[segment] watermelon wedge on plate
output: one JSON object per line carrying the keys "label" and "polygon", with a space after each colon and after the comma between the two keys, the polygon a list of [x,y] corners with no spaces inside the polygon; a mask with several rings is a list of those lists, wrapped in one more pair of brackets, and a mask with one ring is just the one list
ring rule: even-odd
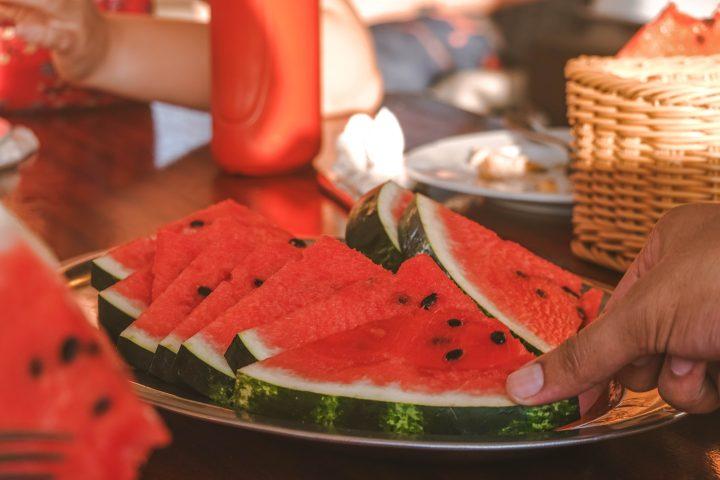
{"label": "watermelon wedge on plate", "polygon": [[124,330],[143,313],[151,302],[151,293],[153,277],[151,267],[147,266],[141,268],[126,278],[98,293],[98,322],[115,342],[120,334]]}
{"label": "watermelon wedge on plate", "polygon": [[184,341],[188,339],[217,318],[246,295],[258,288],[271,276],[286,264],[301,257],[300,248],[305,248],[303,243],[271,243],[261,244],[232,271],[228,280],[224,281],[168,334],[160,343],[153,358],[150,371],[157,376],[169,382],[178,381],[176,360],[180,347]]}
{"label": "watermelon wedge on plate", "polygon": [[[490,230],[422,195],[416,195],[400,224],[400,239],[406,254],[426,253],[431,255],[453,280],[491,316],[495,317],[528,344],[540,352],[546,352],[556,347],[597,316],[598,310],[588,311],[585,307],[599,309],[599,300],[602,294],[584,284],[579,277],[537,256],[518,244],[502,239]],[[598,301],[586,301],[589,296]]]}
{"label": "watermelon wedge on plate", "polygon": [[274,321],[238,333],[226,356],[232,369],[236,370],[258,360],[262,360],[321,338],[373,321],[415,312],[432,311],[449,307],[464,308],[470,310],[477,308],[473,300],[463,293],[427,255],[419,255],[403,263],[396,275],[388,273],[346,286],[323,300],[310,304]]}
{"label": "watermelon wedge on plate", "polygon": [[398,234],[398,224],[406,208],[413,198],[413,193],[390,181],[382,184],[364,195],[355,205],[350,212],[346,229],[346,241],[349,246],[362,252],[375,262],[395,272],[403,260]]}
{"label": "watermelon wedge on plate", "polygon": [[[248,256],[257,245],[272,243],[288,243],[292,238],[289,234],[278,229],[244,225],[235,217],[225,217],[217,220],[208,228],[192,236],[183,236],[182,238],[202,247],[201,253],[173,280],[140,316],[140,317],[121,333],[118,339],[118,348],[128,362],[142,370],[149,370],[153,357],[159,344],[173,329],[223,281],[228,278],[232,270]],[[154,282],[158,281],[157,261],[162,253],[159,244],[154,269]],[[176,257],[184,259],[184,253],[179,253]],[[177,267],[176,262],[171,268]]]}
{"label": "watermelon wedge on plate", "polygon": [[208,397],[223,401],[234,383],[235,375],[224,356],[236,334],[241,331],[276,319],[308,304],[326,297],[347,285],[387,272],[372,262],[360,253],[329,237],[322,237],[314,244],[303,251],[303,258],[289,263],[265,281],[263,285],[244,297],[217,319],[183,343],[178,354],[177,364],[180,378],[187,384]]}
{"label": "watermelon wedge on plate", "polygon": [[504,392],[507,375],[534,358],[505,326],[475,310],[449,309],[418,313],[367,323],[285,352],[239,370],[233,401],[239,415],[257,415],[300,422],[329,430],[354,429],[383,432],[403,436],[417,436],[425,434],[526,435],[549,430],[579,419],[578,400],[569,400],[544,406],[524,407],[514,404]]}
{"label": "watermelon wedge on plate", "polygon": [[151,450],[169,443],[169,435],[154,411],[135,396],[124,367],[109,341],[85,318],[61,279],[54,273],[55,263],[50,268],[18,235],[15,223],[4,209],[0,209],[0,298],[4,312],[0,320],[0,374],[5,385],[0,391],[0,431],[45,432],[62,440],[58,441],[26,441],[19,445],[3,441],[4,452],[22,449],[23,452],[63,456],[59,462],[29,463],[1,463],[0,478],[106,479],[129,480],[135,478],[140,464],[144,462]]}

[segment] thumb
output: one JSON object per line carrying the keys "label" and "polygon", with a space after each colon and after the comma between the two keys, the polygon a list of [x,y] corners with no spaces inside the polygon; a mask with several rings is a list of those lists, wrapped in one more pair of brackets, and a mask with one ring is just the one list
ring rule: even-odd
{"label": "thumb", "polygon": [[543,404],[575,396],[607,380],[623,367],[640,356],[640,344],[632,317],[625,313],[624,304],[618,307],[565,342],[557,348],[511,374],[507,379],[506,388],[508,395],[519,404],[532,405]]}

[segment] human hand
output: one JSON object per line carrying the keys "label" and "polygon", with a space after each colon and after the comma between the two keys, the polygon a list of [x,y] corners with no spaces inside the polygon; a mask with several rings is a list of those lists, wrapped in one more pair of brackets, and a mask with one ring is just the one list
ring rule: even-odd
{"label": "human hand", "polygon": [[16,34],[28,42],[50,49],[56,69],[61,77],[72,82],[80,82],[92,74],[102,61],[108,48],[108,35],[106,22],[96,7],[92,0],[0,0],[0,20],[13,22],[16,27]]}
{"label": "human hand", "polygon": [[657,387],[662,398],[676,408],[693,413],[709,412],[720,407],[720,224],[720,205],[696,204],[676,208],[663,217],[652,232],[646,245],[617,287],[601,318],[557,348],[510,375],[507,381],[508,394],[521,404],[536,405],[574,396],[614,377],[631,390],[646,391]]}

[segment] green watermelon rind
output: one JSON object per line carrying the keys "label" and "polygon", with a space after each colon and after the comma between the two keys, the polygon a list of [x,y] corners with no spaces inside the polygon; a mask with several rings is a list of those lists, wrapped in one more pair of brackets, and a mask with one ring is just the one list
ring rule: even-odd
{"label": "green watermelon rind", "polygon": [[259,353],[257,348],[253,349],[253,342],[249,342],[246,340],[252,329],[236,334],[226,352],[225,353],[225,357],[231,369],[235,371],[265,358],[270,355],[263,355]]}
{"label": "green watermelon rind", "polygon": [[92,260],[91,264],[90,281],[92,287],[99,291],[102,291],[112,286],[116,283],[126,278],[134,272],[124,267],[113,259],[109,254],[107,254]]}
{"label": "green watermelon rind", "polygon": [[137,319],[144,309],[141,306],[111,289],[99,292],[98,299],[98,321],[100,325],[115,343],[117,341],[121,333]]}
{"label": "green watermelon rind", "polygon": [[434,404],[433,395],[428,394],[429,404],[393,401],[391,393],[386,400],[373,399],[330,393],[337,385],[318,382],[307,382],[307,389],[298,389],[296,381],[292,387],[283,385],[281,381],[268,381],[260,363],[239,371],[231,405],[239,415],[259,415],[279,420],[296,421],[326,430],[347,429],[356,429],[407,437],[415,437],[425,435],[486,435],[505,438],[530,438],[535,435],[551,431],[580,419],[578,399],[565,400],[547,405],[528,407],[513,404],[497,405],[495,401],[488,401],[490,405],[448,406]]}
{"label": "green watermelon rind", "polygon": [[127,363],[140,370],[147,372],[151,366],[154,355],[157,349],[157,343],[141,330],[131,325],[125,329],[117,341],[117,348]]}
{"label": "green watermelon rind", "polygon": [[477,289],[465,275],[461,266],[452,260],[452,255],[446,245],[449,237],[444,228],[439,222],[434,221],[432,212],[438,208],[438,204],[423,195],[417,194],[408,207],[400,223],[399,228],[400,239],[404,254],[409,257],[417,254],[424,253],[430,255],[438,264],[462,290],[474,300],[487,315],[497,319],[508,327],[524,344],[529,345],[537,351],[545,353],[554,348],[549,344],[520,324],[510,319]]}
{"label": "green watermelon rind", "polygon": [[222,404],[227,403],[233,389],[236,380],[234,375],[230,375],[217,368],[200,353],[192,350],[194,343],[185,341],[181,346],[178,352],[175,367],[177,370],[177,374],[183,383],[189,386],[199,393]]}
{"label": "green watermelon rind", "polygon": [[149,373],[161,379],[166,382],[175,384],[180,382],[180,379],[177,374],[177,369],[175,368],[177,357],[177,353],[161,343],[157,347],[149,368]]}
{"label": "green watermelon rind", "polygon": [[386,182],[367,193],[358,201],[349,214],[345,235],[345,240],[348,246],[363,253],[374,262],[392,271],[396,271],[405,258],[402,253],[395,223],[390,223],[387,212],[382,211],[383,205],[391,205],[398,194],[403,192],[403,188],[393,182]]}

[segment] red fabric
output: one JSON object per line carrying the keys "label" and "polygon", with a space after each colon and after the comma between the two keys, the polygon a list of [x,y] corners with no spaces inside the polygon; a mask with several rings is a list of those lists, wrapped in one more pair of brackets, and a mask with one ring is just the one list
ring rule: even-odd
{"label": "red fabric", "polygon": [[[14,36],[14,27],[4,25],[0,30],[0,110],[56,109],[71,106],[89,106],[107,104],[118,100],[115,96],[69,86],[58,77],[53,67],[49,51],[35,47]],[[95,0],[100,10],[134,13],[149,13],[151,8],[151,0]]]}

